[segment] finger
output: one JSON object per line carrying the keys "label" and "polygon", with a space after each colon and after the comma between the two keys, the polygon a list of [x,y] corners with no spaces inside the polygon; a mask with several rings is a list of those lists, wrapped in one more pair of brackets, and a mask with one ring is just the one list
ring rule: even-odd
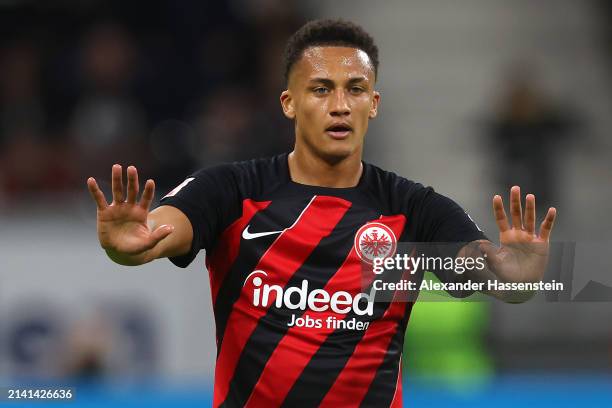
{"label": "finger", "polygon": [[535,196],[532,194],[528,194],[526,197],[526,206],[524,224],[526,230],[531,234],[535,234],[535,223],[536,217],[535,200]]}
{"label": "finger", "polygon": [[174,231],[174,225],[164,224],[155,229],[151,234],[149,244],[149,249],[152,248],[163,239],[169,235]]}
{"label": "finger", "polygon": [[127,169],[127,176],[128,180],[127,185],[127,202],[131,204],[135,204],[137,196],[139,190],[137,169],[133,166],[129,166]]}
{"label": "finger", "polygon": [[112,184],[113,202],[120,203],[124,202],[124,191],[122,177],[122,166],[118,164],[112,165]]}
{"label": "finger", "polygon": [[154,195],[155,185],[153,180],[149,179],[145,184],[145,185],[141,200],[139,205],[144,209],[148,211],[152,202]]}
{"label": "finger", "polygon": [[549,239],[554,223],[556,216],[556,208],[550,207],[547,213],[545,218],[541,224],[540,231],[540,238],[547,240]]}
{"label": "finger", "polygon": [[87,185],[91,196],[96,203],[98,209],[101,210],[105,209],[108,205],[103,192],[102,192],[97,184],[96,180],[91,176],[87,181]]}
{"label": "finger", "polygon": [[510,210],[513,228],[522,229],[522,216],[521,199],[520,186],[514,186],[511,188],[510,201]]}
{"label": "finger", "polygon": [[495,219],[500,232],[504,232],[510,229],[506,213],[505,212],[502,199],[500,195],[495,195],[493,199],[493,206]]}

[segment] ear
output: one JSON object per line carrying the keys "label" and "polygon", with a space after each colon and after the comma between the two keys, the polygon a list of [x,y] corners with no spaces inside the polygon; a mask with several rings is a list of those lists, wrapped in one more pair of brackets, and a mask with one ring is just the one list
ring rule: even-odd
{"label": "ear", "polygon": [[280,102],[285,116],[290,119],[295,119],[295,114],[294,101],[289,90],[286,90],[281,93],[280,98]]}
{"label": "ear", "polygon": [[377,115],[378,109],[378,105],[380,101],[380,94],[378,91],[374,91],[373,95],[373,99],[371,105],[368,117],[369,116],[370,119],[374,119]]}

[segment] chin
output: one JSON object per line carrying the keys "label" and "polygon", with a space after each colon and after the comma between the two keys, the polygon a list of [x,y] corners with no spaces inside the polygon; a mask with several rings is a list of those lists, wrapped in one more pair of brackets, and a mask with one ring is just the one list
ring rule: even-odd
{"label": "chin", "polygon": [[355,139],[335,140],[330,140],[327,135],[323,135],[323,138],[319,139],[315,139],[303,138],[302,141],[306,147],[310,152],[331,165],[334,165],[346,159],[359,152],[360,148],[360,144]]}
{"label": "chin", "polygon": [[346,146],[327,146],[318,152],[320,156],[327,162],[331,164],[335,164],[350,157],[356,150],[354,146],[344,145]]}

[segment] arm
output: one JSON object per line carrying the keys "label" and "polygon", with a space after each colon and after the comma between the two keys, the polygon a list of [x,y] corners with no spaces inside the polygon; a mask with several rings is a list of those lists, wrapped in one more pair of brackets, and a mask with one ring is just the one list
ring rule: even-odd
{"label": "arm", "polygon": [[186,215],[175,207],[167,206],[161,206],[150,212],[149,208],[153,199],[155,186],[153,180],[147,180],[141,199],[137,202],[137,197],[139,189],[137,168],[130,166],[127,170],[127,198],[122,178],[122,167],[117,164],[112,167],[112,201],[110,206],[94,178],[89,178],[87,182],[88,188],[97,206],[97,228],[100,244],[112,261],[124,265],[140,265],[159,258],[183,255],[190,250],[193,237],[192,225]]}

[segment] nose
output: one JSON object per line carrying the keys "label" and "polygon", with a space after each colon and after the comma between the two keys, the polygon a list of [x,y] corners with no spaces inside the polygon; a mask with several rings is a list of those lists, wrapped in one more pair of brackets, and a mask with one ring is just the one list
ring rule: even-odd
{"label": "nose", "polygon": [[351,112],[347,97],[343,91],[338,91],[333,93],[330,114],[333,116],[346,116]]}

